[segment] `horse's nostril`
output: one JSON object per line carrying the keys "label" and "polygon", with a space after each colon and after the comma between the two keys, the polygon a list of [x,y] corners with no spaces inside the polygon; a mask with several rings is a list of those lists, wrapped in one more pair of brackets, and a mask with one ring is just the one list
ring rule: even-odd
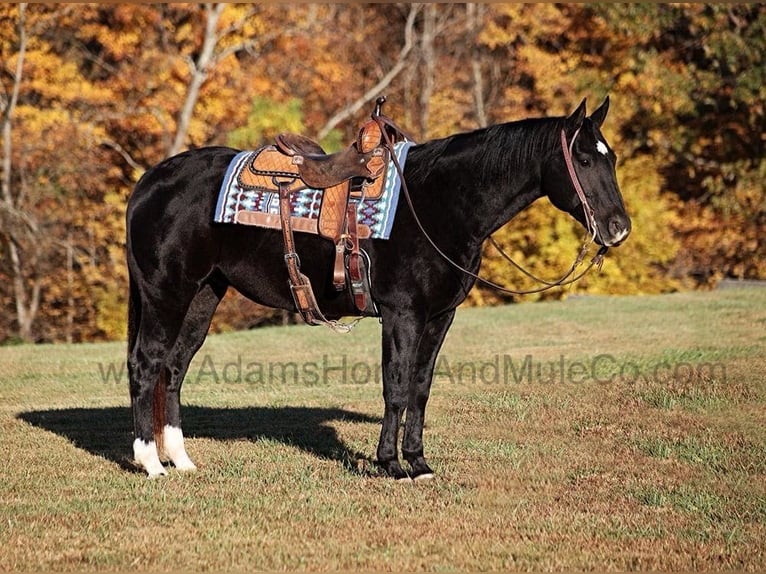
{"label": "horse's nostril", "polygon": [[611,238],[610,245],[618,245],[626,238],[630,231],[631,226],[629,219],[618,216],[615,216],[610,219],[607,225],[607,229]]}
{"label": "horse's nostril", "polygon": [[625,233],[628,229],[628,225],[622,218],[618,217],[614,217],[609,221],[608,226],[609,233],[613,236],[616,236]]}

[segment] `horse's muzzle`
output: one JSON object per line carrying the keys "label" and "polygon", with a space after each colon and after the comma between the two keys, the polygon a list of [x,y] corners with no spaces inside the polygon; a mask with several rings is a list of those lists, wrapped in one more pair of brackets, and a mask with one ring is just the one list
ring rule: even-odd
{"label": "horse's muzzle", "polygon": [[631,229],[631,221],[627,216],[615,215],[610,218],[606,226],[607,234],[599,234],[601,241],[598,242],[607,247],[615,247],[623,243],[630,233]]}

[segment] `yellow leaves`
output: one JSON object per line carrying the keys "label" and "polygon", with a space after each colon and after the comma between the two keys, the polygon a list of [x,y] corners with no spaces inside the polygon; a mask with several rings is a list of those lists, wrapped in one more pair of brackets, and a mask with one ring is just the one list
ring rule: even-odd
{"label": "yellow leaves", "polygon": [[198,27],[191,21],[187,21],[174,28],[174,38],[179,46],[189,45],[192,46],[196,44],[198,40],[199,34],[197,30]]}
{"label": "yellow leaves", "polygon": [[[624,245],[614,251],[618,266],[624,266],[626,276],[632,279],[640,289],[651,291],[666,289],[674,285],[656,271],[669,264],[678,251],[679,245],[678,239],[672,235],[672,224],[675,216],[674,203],[662,188],[663,179],[658,172],[658,168],[649,156],[640,156],[625,161],[620,167],[618,176],[628,212],[633,222],[633,231]],[[636,265],[636,261],[642,259],[642,264]]]}
{"label": "yellow leaves", "polygon": [[[471,118],[467,122],[463,111],[470,108],[470,95],[455,87],[441,89],[432,95],[430,104],[432,109],[429,119],[430,133],[424,134],[426,138],[444,137],[454,132],[467,130],[473,127]],[[462,104],[457,106],[454,104]]]}
{"label": "yellow leaves", "polygon": [[616,85],[617,88],[622,91],[631,91],[636,89],[638,85],[639,80],[635,73],[631,70],[627,70],[619,75]]}
{"label": "yellow leaves", "polygon": [[[535,92],[536,96],[552,103],[561,98],[561,94],[566,94],[565,102],[560,105],[571,105],[569,101],[577,91],[573,81],[575,76],[569,73],[569,69],[572,63],[562,58],[560,54],[547,51],[533,44],[520,46],[517,52],[523,69],[536,78],[535,85]],[[552,113],[563,114],[568,110],[562,109],[553,110]]]}
{"label": "yellow leaves", "polygon": [[123,339],[127,332],[127,311],[125,302],[121,296],[112,289],[104,288],[97,288],[94,293],[96,299],[95,304],[98,311],[96,321],[96,326],[107,339],[112,340],[116,340]]}
{"label": "yellow leaves", "polygon": [[57,107],[45,108],[41,109],[35,106],[24,104],[20,104],[16,110],[16,118],[20,128],[20,139],[26,139],[33,134],[45,134],[51,129],[68,121],[72,118],[65,108]]}
{"label": "yellow leaves", "polygon": [[537,4],[533,5],[515,4],[491,4],[487,6],[488,12],[486,24],[479,35],[478,41],[492,49],[519,43],[524,44],[532,44],[534,39],[542,37],[552,38],[566,30],[569,20],[558,6],[550,4]]}
{"label": "yellow leaves", "polygon": [[[84,104],[98,106],[111,101],[114,93],[106,86],[97,84],[86,79],[82,74],[77,63],[54,52],[50,45],[44,42],[38,40],[29,42],[29,46],[25,55],[20,97],[22,101],[32,97],[41,99],[49,105],[59,105],[64,106]],[[6,65],[15,65],[16,55]]]}
{"label": "yellow leaves", "polygon": [[111,90],[105,86],[99,86],[85,79],[81,73],[76,62],[64,58],[60,55],[53,52],[49,46],[43,43],[37,43],[37,48],[27,50],[22,80],[23,96],[32,93],[46,101],[54,101],[63,105],[79,103],[93,105],[99,105],[109,102],[113,96]]}
{"label": "yellow leaves", "polygon": [[[578,292],[625,294],[661,292],[676,289],[679,283],[667,275],[666,270],[678,251],[680,243],[671,230],[677,221],[676,206],[661,188],[663,180],[651,158],[642,156],[624,161],[618,171],[618,179],[633,226],[632,233],[626,242],[618,248],[610,250],[601,271],[594,270],[578,283],[564,289],[555,289],[544,293],[513,297],[519,300],[535,300],[543,298],[561,297]],[[568,215],[555,209],[547,199],[541,199],[519,215],[496,233],[494,237],[512,257],[518,263],[537,276],[549,280],[557,279],[571,266],[586,236],[583,228]],[[522,275],[501,258],[492,246],[485,246],[482,273],[494,281],[522,290],[541,286]],[[486,304],[498,301],[498,294],[485,290],[477,294],[475,289],[469,300],[475,304]],[[595,253],[595,246],[586,259],[586,263]]]}
{"label": "yellow leaves", "polygon": [[2,3],[0,6],[0,58],[5,59],[6,55],[15,54],[18,47],[17,32],[18,6],[8,3]]}
{"label": "yellow leaves", "polygon": [[478,41],[489,48],[494,49],[512,44],[518,39],[519,35],[515,26],[513,26],[515,19],[519,16],[521,9],[518,5],[511,5],[493,4],[488,6],[491,14],[487,22],[478,37]]}
{"label": "yellow leaves", "polygon": [[304,62],[317,72],[310,75],[309,82],[312,91],[319,93],[329,90],[333,91],[336,86],[338,96],[343,95],[342,86],[353,84],[355,71],[353,64],[337,57],[332,48],[332,40],[328,37],[310,40],[302,46],[305,56]]}
{"label": "yellow leaves", "polygon": [[80,33],[83,37],[87,37],[99,42],[104,50],[104,56],[118,62],[130,57],[140,49],[142,41],[142,28],[137,27],[116,33],[109,28],[98,24],[86,24],[80,28]]}
{"label": "yellow leaves", "polygon": [[[273,19],[270,26],[267,15],[266,19],[262,14],[264,8],[250,4],[228,4],[225,8],[221,16],[219,24],[219,29],[223,30],[237,28],[240,32],[235,35],[231,35],[227,41],[222,44],[223,47],[228,47],[228,43],[239,41],[245,38],[250,39],[257,38],[267,35],[273,26]],[[280,12],[284,9],[279,8]]]}
{"label": "yellow leaves", "polygon": [[[583,234],[567,216],[554,208],[546,198],[536,202],[495,233],[494,238],[515,261],[529,272],[547,280],[555,280],[564,274],[574,261],[580,247]],[[541,286],[507,263],[491,245],[485,245],[482,275],[498,283],[509,286],[515,290],[528,290]],[[471,294],[470,300],[475,303],[496,303],[500,297],[496,292],[483,290],[480,294]],[[541,298],[560,297],[562,293],[559,289],[543,293],[512,297],[516,300],[537,300]]]}
{"label": "yellow leaves", "polygon": [[348,67],[344,67],[341,62],[334,58],[321,59],[315,63],[314,68],[317,72],[315,83],[315,88],[320,89],[328,84],[340,85],[346,82],[351,81],[353,72]]}
{"label": "yellow leaves", "polygon": [[295,99],[282,103],[260,97],[253,100],[246,124],[230,133],[228,139],[228,145],[240,148],[252,148],[257,147],[274,138],[279,132],[288,131],[300,133],[304,130],[301,102]]}

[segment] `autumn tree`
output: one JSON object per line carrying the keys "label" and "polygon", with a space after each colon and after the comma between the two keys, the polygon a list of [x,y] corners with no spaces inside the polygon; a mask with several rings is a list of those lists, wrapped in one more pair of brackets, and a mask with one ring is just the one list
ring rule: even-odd
{"label": "autumn tree", "polygon": [[2,137],[2,175],[0,181],[3,240],[3,262],[10,261],[7,273],[12,281],[16,316],[20,337],[27,341],[31,340],[31,327],[39,307],[40,279],[35,277],[28,281],[22,266],[22,244],[30,243],[29,239],[34,240],[38,234],[38,225],[18,207],[21,202],[21,191],[15,188],[19,185],[13,178],[14,161],[13,144],[13,130],[24,68],[27,48],[27,31],[26,4],[19,4],[18,9],[16,36],[6,29],[4,37],[9,38],[17,37],[15,65],[12,72],[8,72],[8,85],[4,85],[4,93],[0,96]]}
{"label": "autumn tree", "polygon": [[4,82],[3,113],[3,163],[2,186],[4,211],[13,215],[11,225],[4,226],[2,262],[6,273],[11,276],[13,288],[10,297],[15,308],[14,320],[18,336],[25,341],[47,338],[45,329],[34,328],[38,314],[51,297],[58,303],[45,306],[46,319],[51,323],[73,326],[77,319],[79,298],[88,299],[84,293],[75,294],[73,282],[61,281],[68,266],[70,273],[86,264],[93,265],[98,258],[93,236],[76,229],[84,210],[97,207],[89,204],[94,198],[88,187],[90,177],[99,177],[89,152],[97,146],[103,132],[93,120],[91,110],[100,108],[109,98],[109,91],[96,86],[85,78],[63,48],[56,24],[67,20],[72,9],[20,4],[1,8],[15,25],[17,33],[2,36],[10,39],[3,47]]}
{"label": "autumn tree", "polygon": [[[592,109],[609,93],[613,102],[603,131],[619,156],[617,173],[635,228],[628,242],[610,253],[604,268],[565,292],[657,292],[732,277],[766,277],[766,210],[764,192],[764,67],[766,10],[763,5],[519,4],[240,4],[0,4],[0,339],[49,341],[124,337],[127,279],[124,258],[124,208],[134,184],[147,168],[182,149],[217,144],[249,148],[268,143],[279,130],[299,131],[319,139],[330,151],[348,143],[381,91],[389,95],[385,111],[421,140],[531,116],[568,114],[584,96]],[[570,265],[585,232],[542,199],[497,233],[499,243],[537,274],[550,278]],[[225,299],[214,328],[226,330],[286,319],[233,295]],[[532,286],[487,246],[483,270],[490,278],[522,288]],[[488,289],[474,289],[472,303],[486,304],[507,300]]]}

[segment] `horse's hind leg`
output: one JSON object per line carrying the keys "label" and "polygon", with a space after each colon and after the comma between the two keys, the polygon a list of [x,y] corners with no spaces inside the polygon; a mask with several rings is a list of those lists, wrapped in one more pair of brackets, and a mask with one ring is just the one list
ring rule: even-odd
{"label": "horse's hind leg", "polygon": [[220,283],[212,284],[208,283],[197,293],[190,306],[174,346],[165,363],[170,377],[165,393],[165,410],[166,418],[163,428],[163,454],[168,457],[178,470],[195,470],[196,467],[187,454],[184,444],[180,413],[180,393],[182,384],[192,359],[204,342],[212,318],[219,303],[226,291],[227,285]]}
{"label": "horse's hind leg", "polygon": [[164,393],[160,392],[164,386],[162,382],[168,377],[164,364],[168,354],[174,343],[183,322],[187,305],[178,305],[177,299],[172,307],[154,304],[146,297],[141,295],[138,288],[132,283],[131,288],[131,323],[129,336],[128,367],[130,382],[130,391],[134,425],[134,457],[137,463],[145,469],[150,477],[167,474],[159,458],[156,437],[162,439],[162,426],[154,424],[159,420],[165,420],[164,408],[158,409],[164,398]]}

